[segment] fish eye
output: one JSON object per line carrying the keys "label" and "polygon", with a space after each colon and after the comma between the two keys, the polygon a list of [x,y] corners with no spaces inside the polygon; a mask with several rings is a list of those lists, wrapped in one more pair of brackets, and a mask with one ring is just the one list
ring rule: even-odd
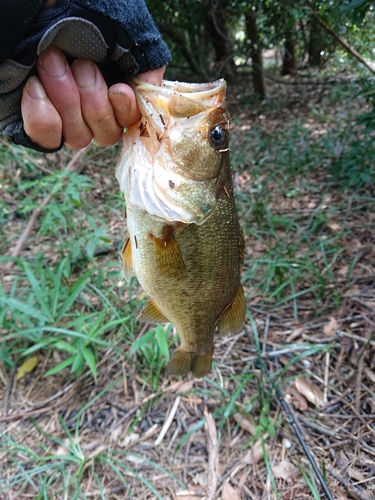
{"label": "fish eye", "polygon": [[214,148],[219,148],[225,144],[227,136],[227,132],[223,126],[218,125],[211,130],[209,135],[209,139],[211,144]]}

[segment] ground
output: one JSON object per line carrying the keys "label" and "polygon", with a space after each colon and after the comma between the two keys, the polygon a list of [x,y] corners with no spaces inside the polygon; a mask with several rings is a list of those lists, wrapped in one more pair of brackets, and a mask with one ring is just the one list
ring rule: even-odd
{"label": "ground", "polygon": [[[124,281],[117,254],[126,233],[123,199],[113,175],[120,148],[105,149],[92,146],[77,155],[67,150],[47,156],[2,143],[0,179],[4,196],[0,229],[3,271],[1,275],[0,308],[0,399],[2,403],[0,457],[0,498],[184,499],[324,499],[323,489],[313,471],[310,460],[314,460],[333,499],[370,499],[375,497],[375,377],[374,373],[375,277],[375,197],[373,185],[368,136],[357,122],[359,112],[369,111],[365,100],[357,96],[359,88],[355,81],[338,77],[332,85],[269,81],[269,97],[264,103],[254,103],[247,76],[228,89],[228,103],[231,113],[231,154],[239,219],[245,234],[246,248],[243,281],[249,314],[244,331],[234,337],[216,338],[213,372],[206,378],[167,379],[164,375],[168,346],[172,351],[179,344],[173,329],[140,324],[134,319],[146,297],[134,279],[128,284]],[[9,259],[31,216],[43,204],[15,259]],[[301,431],[302,443],[296,437],[295,427]]]}

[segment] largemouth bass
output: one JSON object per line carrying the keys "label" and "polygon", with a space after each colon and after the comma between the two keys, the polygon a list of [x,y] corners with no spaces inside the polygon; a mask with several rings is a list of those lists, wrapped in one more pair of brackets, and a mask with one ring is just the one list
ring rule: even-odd
{"label": "largemouth bass", "polygon": [[134,273],[142,287],[151,298],[138,316],[138,320],[158,324],[173,322],[181,338],[181,345],[171,358],[167,368],[167,374],[185,375],[191,371],[196,378],[210,373],[214,348],[213,340],[216,328],[221,335],[236,333],[242,329],[245,317],[245,300],[240,280],[244,249],[243,235],[237,219],[228,149],[229,115],[225,105],[226,84],[224,80],[206,84],[189,84],[165,81],[161,87],[138,81],[134,88],[142,117],[139,123],[129,128],[125,135],[124,144],[116,174],[121,189],[125,195],[129,236],[125,242],[122,251],[124,272],[127,279]]}

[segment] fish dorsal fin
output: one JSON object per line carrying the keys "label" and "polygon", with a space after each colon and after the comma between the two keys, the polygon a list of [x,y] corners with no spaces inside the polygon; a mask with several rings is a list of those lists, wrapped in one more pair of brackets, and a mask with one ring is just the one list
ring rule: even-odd
{"label": "fish dorsal fin", "polygon": [[234,302],[230,306],[226,308],[221,316],[218,321],[217,325],[219,334],[223,336],[240,332],[243,326],[245,320],[246,312],[246,303],[242,286],[240,285],[237,292]]}
{"label": "fish dorsal fin", "polygon": [[147,322],[153,324],[163,324],[169,322],[169,321],[159,309],[155,302],[151,299],[143,308],[139,315],[137,316],[137,320],[143,322]]}
{"label": "fish dorsal fin", "polygon": [[181,278],[185,272],[186,267],[183,259],[179,245],[174,235],[174,229],[170,226],[166,225],[160,238],[155,236],[150,232],[149,237],[154,241],[155,247],[155,263],[158,271],[164,278]]}
{"label": "fish dorsal fin", "polygon": [[121,251],[121,255],[123,267],[124,275],[126,280],[129,281],[132,275],[133,275],[132,258],[132,250],[130,241],[130,237],[127,237],[122,247]]}

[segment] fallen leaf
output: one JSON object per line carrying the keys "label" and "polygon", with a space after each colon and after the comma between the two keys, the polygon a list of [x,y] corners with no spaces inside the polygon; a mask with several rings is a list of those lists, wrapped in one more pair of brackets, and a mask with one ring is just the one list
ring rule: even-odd
{"label": "fallen leaf", "polygon": [[36,356],[32,356],[23,362],[21,366],[18,368],[16,376],[16,381],[20,380],[33,371],[36,367],[38,363],[38,357]]}
{"label": "fallen leaf", "polygon": [[140,436],[138,433],[132,433],[128,435],[127,435],[119,445],[121,446],[119,447],[126,447],[132,444],[138,440]]}
{"label": "fallen leaf", "polygon": [[222,500],[241,500],[241,496],[239,488],[236,488],[232,486],[229,482],[230,481],[225,481],[223,484],[222,496]]}
{"label": "fallen leaf", "polygon": [[252,435],[255,435],[255,428],[256,426],[246,417],[240,413],[237,413],[233,415],[234,420],[240,425],[240,427],[248,432]]}
{"label": "fallen leaf", "polygon": [[334,232],[339,232],[341,229],[341,225],[335,219],[331,219],[327,222],[327,226]]}
{"label": "fallen leaf", "polygon": [[364,371],[366,375],[369,379],[371,381],[374,383],[375,383],[375,373],[368,367],[366,367],[365,366]]}
{"label": "fallen leaf", "polygon": [[294,407],[302,412],[307,410],[308,408],[308,404],[305,397],[297,391],[295,387],[291,386],[287,388],[286,393],[287,399],[293,401],[291,401]]}
{"label": "fallen leaf", "polygon": [[345,492],[342,488],[336,488],[335,490],[336,496],[336,500],[349,500],[349,499]]}
{"label": "fallen leaf", "polygon": [[194,380],[190,380],[183,383],[183,384],[179,386],[177,390],[177,394],[179,394],[190,391],[193,388],[194,384]]}
{"label": "fallen leaf", "polygon": [[201,500],[202,498],[201,496],[191,495],[189,491],[185,492],[179,492],[176,494],[176,498],[181,498],[181,500]]}
{"label": "fallen leaf", "polygon": [[301,377],[297,377],[295,380],[295,386],[298,392],[304,396],[305,396],[308,401],[316,406],[316,407],[321,408],[325,406],[324,398],[323,397],[323,393],[320,388],[313,384],[308,382],[305,378]]}
{"label": "fallen leaf", "polygon": [[364,481],[366,478],[364,474],[362,473],[357,469],[353,468],[349,468],[347,471],[348,476],[357,481]]}
{"label": "fallen leaf", "polygon": [[286,481],[288,481],[292,476],[298,472],[298,468],[293,464],[287,460],[282,460],[278,465],[272,466],[272,470],[273,474],[276,479],[282,479]]}
{"label": "fallen leaf", "polygon": [[197,486],[192,486],[188,489],[190,490],[185,490],[177,491],[176,494],[176,498],[183,500],[201,500],[205,495],[201,487]]}
{"label": "fallen leaf", "polygon": [[303,326],[298,328],[295,328],[291,334],[286,338],[286,343],[289,343],[293,341],[297,338],[301,336],[304,330]]}
{"label": "fallen leaf", "polygon": [[240,489],[246,484],[247,479],[247,475],[245,474],[241,474],[240,479],[239,477],[238,485]]}
{"label": "fallen leaf", "polygon": [[331,317],[329,323],[325,324],[323,328],[323,333],[325,337],[330,337],[336,334],[336,330],[338,329],[338,324],[335,318],[333,317]]}
{"label": "fallen leaf", "polygon": [[206,471],[203,472],[195,473],[192,479],[193,483],[200,486],[204,488],[206,488],[208,481],[208,476]]}
{"label": "fallen leaf", "polygon": [[[248,464],[253,465],[257,463],[262,459],[264,455],[263,453],[263,449],[261,440],[257,440],[252,446],[250,450],[248,452],[243,459],[243,463],[244,462]],[[270,448],[270,447],[267,443],[264,445],[265,451],[267,455]]]}

